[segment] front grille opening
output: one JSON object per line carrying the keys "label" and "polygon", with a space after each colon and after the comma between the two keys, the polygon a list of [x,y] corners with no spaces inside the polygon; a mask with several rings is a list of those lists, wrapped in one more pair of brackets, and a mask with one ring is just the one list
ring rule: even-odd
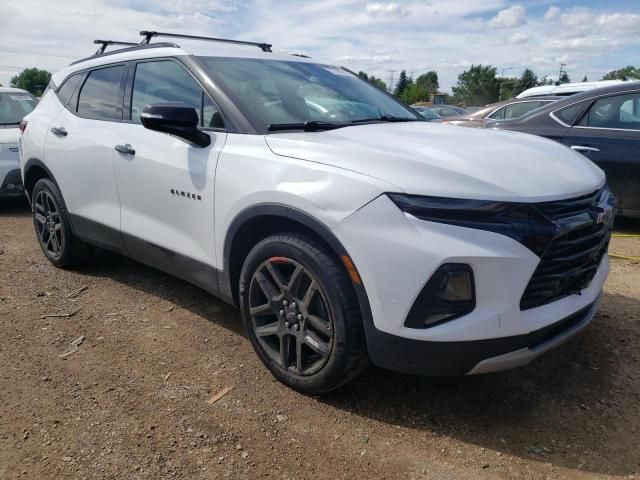
{"label": "front grille opening", "polygon": [[519,304],[522,311],[540,306],[579,292],[588,286],[594,277],[603,258],[607,251],[611,235],[612,220],[599,224],[595,223],[590,215],[603,192],[598,192],[572,200],[542,203],[536,206],[552,221],[565,225],[573,225],[572,219],[580,219],[573,227],[565,228],[566,232],[553,239],[542,256],[539,264],[528,284]]}

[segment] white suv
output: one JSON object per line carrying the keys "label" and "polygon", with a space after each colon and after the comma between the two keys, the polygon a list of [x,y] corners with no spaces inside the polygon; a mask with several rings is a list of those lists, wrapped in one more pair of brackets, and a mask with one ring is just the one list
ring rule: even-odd
{"label": "white suv", "polygon": [[24,90],[15,88],[0,87],[0,199],[8,197],[24,197],[19,160],[19,144],[20,132],[19,128],[21,120],[35,108],[37,101],[30,93]]}
{"label": "white suv", "polygon": [[240,307],[246,332],[261,360],[281,382],[308,394],[330,391],[351,379],[369,363],[404,372],[432,375],[462,375],[488,372],[522,365],[581,331],[594,316],[609,267],[607,252],[614,207],[603,172],[583,156],[549,140],[508,132],[464,129],[424,122],[413,110],[346,70],[310,59],[270,53],[269,45],[212,47],[209,56],[193,56],[173,43],[148,43],[156,32],[146,32],[144,44],[107,52],[77,62],[54,75],[50,87],[34,112],[28,116],[21,142],[23,181],[32,204],[37,237],[48,260],[63,268],[85,258],[91,246],[109,249],[185,279]]}

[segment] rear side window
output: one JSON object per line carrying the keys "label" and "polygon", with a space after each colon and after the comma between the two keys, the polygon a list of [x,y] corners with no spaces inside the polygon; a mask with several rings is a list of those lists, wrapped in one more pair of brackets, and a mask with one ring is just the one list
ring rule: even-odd
{"label": "rear side window", "polygon": [[108,120],[122,120],[122,98],[120,88],[123,76],[126,70],[124,66],[115,66],[92,71],[89,74],[80,92],[79,97],[77,111],[78,115],[93,119]]}
{"label": "rear side window", "polygon": [[592,127],[640,130],[640,93],[620,95],[602,98],[595,102],[589,111],[586,121],[586,126]]}
{"label": "rear side window", "polygon": [[133,85],[131,103],[131,120],[140,123],[140,115],[145,107],[152,104],[171,103],[182,103],[195,108],[198,113],[201,126],[206,127],[219,128],[223,127],[219,111],[192,76],[180,65],[173,61],[162,60],[141,63],[137,65]]}
{"label": "rear side window", "polygon": [[62,105],[67,106],[75,91],[78,85],[81,80],[82,76],[81,74],[75,74],[65,80],[61,87],[57,90],[57,95]]}

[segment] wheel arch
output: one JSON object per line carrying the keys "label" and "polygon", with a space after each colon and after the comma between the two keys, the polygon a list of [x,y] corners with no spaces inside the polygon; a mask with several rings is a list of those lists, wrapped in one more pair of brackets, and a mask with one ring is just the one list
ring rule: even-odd
{"label": "wheel arch", "polygon": [[26,163],[24,169],[24,176],[23,180],[25,192],[29,202],[31,202],[31,198],[36,182],[42,178],[48,178],[52,181],[57,184],[57,182],[54,176],[47,166],[39,159],[35,158],[31,158]]}
{"label": "wheel arch", "polygon": [[[231,223],[226,235],[223,250],[224,273],[220,277],[220,293],[229,300],[238,306],[238,292],[240,271],[244,260],[249,251],[261,240],[275,233],[287,231],[306,233],[321,241],[335,256],[338,261],[344,265],[343,256],[347,256],[352,263],[347,251],[340,241],[325,224],[304,212],[288,206],[279,204],[261,204],[250,207],[239,213]],[[364,284],[360,281],[359,283],[351,282],[354,286],[366,328],[373,325],[371,311]]]}

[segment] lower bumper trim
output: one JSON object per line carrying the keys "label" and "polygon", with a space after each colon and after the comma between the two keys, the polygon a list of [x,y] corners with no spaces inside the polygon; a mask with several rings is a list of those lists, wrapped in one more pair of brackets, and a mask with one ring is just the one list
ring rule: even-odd
{"label": "lower bumper trim", "polygon": [[560,345],[579,333],[592,321],[599,304],[600,296],[594,302],[575,313],[544,328],[522,335],[474,341],[444,342],[421,341],[399,337],[379,331],[367,331],[367,346],[372,363],[380,367],[405,373],[432,376],[455,376],[486,373],[523,366],[550,349]]}

